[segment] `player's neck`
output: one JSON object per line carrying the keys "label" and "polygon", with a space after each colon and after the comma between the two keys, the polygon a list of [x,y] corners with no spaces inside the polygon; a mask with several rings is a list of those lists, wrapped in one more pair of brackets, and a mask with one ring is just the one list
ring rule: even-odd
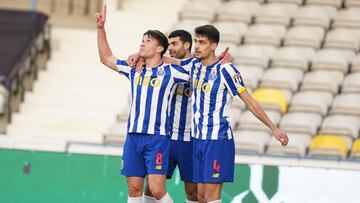
{"label": "player's neck", "polygon": [[155,56],[153,57],[144,59],[145,61],[146,68],[147,67],[155,68],[158,67],[162,62],[161,57],[159,56]]}
{"label": "player's neck", "polygon": [[189,51],[187,51],[184,57],[183,58],[183,59],[187,59],[191,57],[192,57],[191,52]]}
{"label": "player's neck", "polygon": [[204,66],[208,66],[214,64],[218,59],[214,53],[211,53],[210,55],[206,57],[201,59],[201,64]]}

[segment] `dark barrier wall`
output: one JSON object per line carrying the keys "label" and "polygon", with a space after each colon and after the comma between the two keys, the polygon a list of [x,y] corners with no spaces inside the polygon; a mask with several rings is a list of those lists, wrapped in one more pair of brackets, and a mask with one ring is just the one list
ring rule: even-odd
{"label": "dark barrier wall", "polygon": [[43,29],[48,19],[46,15],[36,12],[5,10],[0,10],[0,76],[0,80],[5,86],[9,87],[11,82],[15,76],[17,71],[21,68],[21,63],[28,57],[30,53],[30,49],[35,43],[36,38]]}

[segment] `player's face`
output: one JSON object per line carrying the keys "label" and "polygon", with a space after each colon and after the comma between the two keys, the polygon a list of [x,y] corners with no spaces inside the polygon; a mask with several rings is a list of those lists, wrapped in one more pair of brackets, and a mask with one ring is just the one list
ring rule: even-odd
{"label": "player's face", "polygon": [[158,53],[161,53],[162,49],[162,47],[158,45],[160,44],[155,39],[148,36],[149,35],[144,35],[141,43],[139,53],[140,57],[147,58],[152,57]]}
{"label": "player's face", "polygon": [[200,59],[208,58],[216,48],[217,47],[217,43],[213,43],[209,41],[209,40],[206,36],[202,36],[196,35],[194,40],[195,46],[195,56]]}
{"label": "player's face", "polygon": [[171,37],[173,38],[169,38],[169,48],[168,46],[170,56],[179,59],[184,59],[186,54],[186,49],[184,44],[180,39],[180,37]]}

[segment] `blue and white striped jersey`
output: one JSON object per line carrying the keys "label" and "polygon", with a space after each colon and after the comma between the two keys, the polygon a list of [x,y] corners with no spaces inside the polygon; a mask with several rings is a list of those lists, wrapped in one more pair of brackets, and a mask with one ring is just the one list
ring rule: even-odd
{"label": "blue and white striped jersey", "polygon": [[169,113],[170,125],[171,139],[173,140],[186,141],[190,141],[191,136],[191,123],[192,115],[191,90],[190,83],[182,83],[177,85],[174,92],[173,91],[173,96],[170,103]]}
{"label": "blue and white striped jersey", "polygon": [[144,68],[142,72],[138,73],[135,69],[128,66],[125,60],[117,60],[117,66],[118,72],[126,76],[131,81],[131,95],[132,101],[128,121],[128,133],[138,133],[153,134],[168,135],[169,129],[168,109],[171,93],[176,83],[181,83],[188,82],[189,78],[189,73],[180,66],[164,63],[154,68]]}
{"label": "blue and white striped jersey", "polygon": [[193,121],[192,132],[192,136],[196,139],[209,140],[228,139],[232,139],[232,131],[228,120],[230,107],[233,97],[246,90],[245,86],[240,73],[234,65],[230,63],[221,65],[219,61],[209,66],[203,66],[199,60],[193,58],[181,62],[181,66],[187,69],[191,66],[190,73],[192,92]]}

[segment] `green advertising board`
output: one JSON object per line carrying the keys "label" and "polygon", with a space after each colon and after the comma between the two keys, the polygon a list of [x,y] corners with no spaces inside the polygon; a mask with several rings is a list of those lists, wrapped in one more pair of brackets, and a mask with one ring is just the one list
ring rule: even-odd
{"label": "green advertising board", "polygon": [[[126,202],[127,190],[125,178],[120,175],[120,157],[97,155],[90,155],[10,150],[0,150],[0,203],[69,203]],[[354,171],[307,168],[237,164],[235,170],[235,182],[224,184],[222,198],[224,203],[244,202],[248,203],[267,202],[330,202],[351,202],[359,202],[360,187],[357,185],[360,181],[360,171]],[[185,202],[183,184],[180,180],[178,171],[176,171],[173,178],[167,182],[167,189],[175,203]],[[339,187],[342,182],[343,186]]]}

